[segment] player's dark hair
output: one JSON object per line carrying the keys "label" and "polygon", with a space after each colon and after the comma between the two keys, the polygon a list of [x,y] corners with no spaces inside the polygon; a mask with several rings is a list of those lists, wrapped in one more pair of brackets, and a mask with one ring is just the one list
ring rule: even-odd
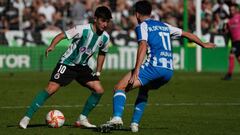
{"label": "player's dark hair", "polygon": [[95,11],[95,12],[94,16],[98,18],[109,19],[113,18],[112,17],[110,9],[105,6],[99,6]]}
{"label": "player's dark hair", "polygon": [[152,7],[151,3],[150,2],[145,0],[141,0],[141,1],[136,2],[135,7],[135,12],[137,12],[143,15],[151,15]]}
{"label": "player's dark hair", "polygon": [[230,7],[234,7],[238,9],[238,4],[234,3],[233,2],[230,6]]}

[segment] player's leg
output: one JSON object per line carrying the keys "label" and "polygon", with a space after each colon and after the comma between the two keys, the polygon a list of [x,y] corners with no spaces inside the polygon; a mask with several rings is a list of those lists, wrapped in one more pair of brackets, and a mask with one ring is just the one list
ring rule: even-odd
{"label": "player's leg", "polygon": [[85,104],[81,113],[81,115],[85,116],[87,118],[90,112],[96,107],[100,100],[104,92],[104,90],[100,83],[100,81],[89,81],[91,82],[87,82],[86,84],[88,88],[92,90],[92,92],[90,96],[88,98]]}
{"label": "player's leg", "polygon": [[166,84],[171,78],[173,74],[173,71],[171,70],[161,68],[157,68],[149,66],[150,67],[145,67],[145,68],[140,70],[139,75],[139,80],[140,80],[142,85],[139,90],[138,96],[135,103],[133,116],[132,119],[130,127],[131,127],[132,132],[138,132],[138,127],[147,103],[148,95],[149,90],[156,89],[157,89]]}
{"label": "player's leg", "polygon": [[132,132],[138,132],[138,126],[141,119],[143,115],[143,113],[145,109],[145,107],[147,103],[148,97],[148,91],[149,91],[147,87],[140,87],[139,91],[138,96],[135,102],[134,111],[130,127],[131,127]]}
{"label": "player's leg", "polygon": [[236,56],[237,59],[238,57],[238,53],[240,53],[239,43],[240,43],[240,42],[233,42],[232,45],[232,47],[229,55],[228,62],[228,71],[226,75],[224,76],[223,80],[230,80],[232,79],[232,75],[234,70],[235,63],[234,62],[234,57]]}
{"label": "player's leg", "polygon": [[30,120],[35,112],[44,104],[46,100],[58,90],[61,86],[66,85],[72,81],[72,80],[69,76],[67,80],[65,78],[67,75],[68,77],[69,71],[66,67],[64,69],[66,70],[61,70],[61,73],[59,69],[62,69],[63,65],[58,64],[53,72],[50,80],[46,88],[45,89],[40,91],[35,97],[32,102],[30,106],[27,110],[25,115],[21,120],[19,124],[21,128],[25,129],[29,123]]}
{"label": "player's leg", "polygon": [[223,80],[231,80],[234,68],[235,64],[234,63],[234,54],[232,53],[230,53],[228,61],[229,66],[228,64],[228,71],[226,75],[224,76]]}
{"label": "player's leg", "polygon": [[46,89],[40,91],[35,97],[32,102],[30,106],[27,110],[24,117],[21,120],[19,124],[21,128],[26,129],[28,124],[29,124],[29,122],[33,115],[45,102],[50,96],[51,95],[57,91],[59,89],[60,85],[54,82],[49,82],[49,83]]}
{"label": "player's leg", "polygon": [[239,41],[235,44],[237,44],[236,47],[235,55],[239,64],[240,64],[240,41]]}
{"label": "player's leg", "polygon": [[132,72],[129,72],[121,79],[115,87],[114,89],[113,102],[113,119],[108,122],[110,124],[123,124],[122,119],[121,119],[123,114],[124,108],[126,101],[126,92],[127,92],[134,88],[141,86],[141,84],[139,80],[138,79],[134,81],[134,83],[131,87],[128,82],[131,76]]}
{"label": "player's leg", "polygon": [[90,89],[92,92],[90,96],[88,98],[78,119],[75,123],[76,126],[81,127],[88,127],[86,128],[97,127],[89,122],[87,118],[91,111],[96,107],[100,100],[104,92],[104,90],[100,82],[98,77],[94,75],[92,70],[87,66],[86,65],[83,69],[82,74],[80,71],[78,78],[76,78],[77,81],[84,86]]}
{"label": "player's leg", "polygon": [[26,116],[30,118],[32,118],[33,114],[39,109],[50,96],[51,95],[55,93],[60,87],[61,86],[57,83],[53,82],[49,82],[46,88],[45,89],[40,91],[36,96],[32,102],[32,103],[28,109],[26,113]]}

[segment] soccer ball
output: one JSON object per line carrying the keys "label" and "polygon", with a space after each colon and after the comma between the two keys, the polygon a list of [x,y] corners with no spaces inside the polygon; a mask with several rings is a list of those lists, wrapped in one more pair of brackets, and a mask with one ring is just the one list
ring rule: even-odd
{"label": "soccer ball", "polygon": [[50,110],[46,116],[46,124],[50,127],[54,128],[58,128],[62,126],[63,126],[64,122],[65,122],[65,118],[62,112],[58,110],[51,110],[51,112]]}

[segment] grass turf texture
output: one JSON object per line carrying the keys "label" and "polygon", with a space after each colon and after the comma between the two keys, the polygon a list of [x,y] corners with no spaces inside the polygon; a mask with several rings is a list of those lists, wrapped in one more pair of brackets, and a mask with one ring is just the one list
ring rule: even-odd
{"label": "grass turf texture", "polygon": [[[195,73],[175,72],[174,76],[168,84],[156,91],[149,92],[149,101],[142,120],[140,130],[138,134],[155,135],[239,135],[240,131],[240,91],[239,86],[240,78],[240,74],[235,74],[232,81],[224,81],[220,79],[224,74],[218,73]],[[38,72],[20,73],[13,74],[5,73],[0,73],[0,122],[0,135],[11,134],[22,134],[26,135],[41,134],[71,135],[80,134],[82,135],[101,134],[89,129],[80,129],[72,126],[82,109],[82,107],[90,93],[88,89],[80,86],[74,81],[69,85],[61,89],[45,103],[43,107],[33,116],[28,129],[24,130],[18,128],[18,123],[25,112],[27,107],[31,102],[37,92],[46,86],[50,76],[50,72]],[[90,114],[89,118],[92,123],[99,125],[104,123],[111,117],[112,111],[112,89],[118,80],[127,72],[125,71],[118,72],[114,71],[104,71],[101,76],[102,84],[106,91],[101,100],[98,107]],[[66,118],[65,125],[61,128],[57,129],[49,128],[45,125],[45,116],[51,109],[57,109],[63,112]],[[125,109],[123,120],[124,120],[124,127],[128,128],[130,123],[131,118],[133,111],[133,105],[135,101],[137,89],[127,94],[127,105]],[[130,131],[112,131],[111,134],[132,134]]]}

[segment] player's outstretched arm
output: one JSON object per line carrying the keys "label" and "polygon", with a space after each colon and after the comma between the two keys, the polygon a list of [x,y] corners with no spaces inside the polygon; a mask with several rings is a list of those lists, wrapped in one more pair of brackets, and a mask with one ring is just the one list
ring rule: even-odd
{"label": "player's outstretched arm", "polygon": [[200,40],[197,36],[189,32],[187,32],[183,31],[182,33],[182,37],[185,37],[199,45],[204,48],[214,48],[217,46],[213,43],[209,42],[205,43]]}
{"label": "player's outstretched arm", "polygon": [[66,37],[65,36],[65,35],[62,31],[60,34],[56,35],[49,46],[45,51],[45,56],[48,57],[48,53],[51,51],[53,51],[55,47],[58,43],[59,42]]}

